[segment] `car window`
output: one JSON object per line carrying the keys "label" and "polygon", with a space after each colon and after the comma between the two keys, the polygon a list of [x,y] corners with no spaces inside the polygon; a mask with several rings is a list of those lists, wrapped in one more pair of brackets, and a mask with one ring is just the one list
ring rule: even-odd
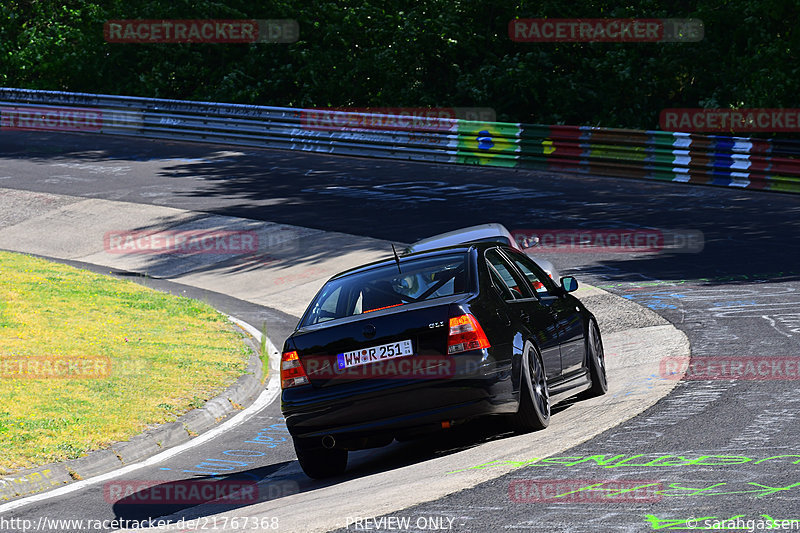
{"label": "car window", "polygon": [[336,314],[336,305],[339,300],[339,296],[343,287],[340,286],[333,289],[330,294],[321,301],[320,310],[326,313]]}
{"label": "car window", "polygon": [[532,289],[539,295],[555,295],[555,287],[551,279],[532,260],[523,254],[510,251],[505,251],[511,260],[517,267],[527,278],[530,283]]}
{"label": "car window", "polygon": [[492,265],[492,264],[487,262],[487,266],[493,285],[497,289],[504,300],[512,300],[516,298],[504,281],[502,277]]}
{"label": "car window", "polygon": [[399,273],[397,264],[386,265],[329,281],[319,292],[309,307],[301,322],[301,327],[360,314],[369,313],[420,301],[463,293],[467,291],[467,263],[465,254],[461,253],[402,262]]}
{"label": "car window", "polygon": [[515,299],[531,297],[532,292],[528,290],[526,281],[519,278],[512,267],[507,263],[505,258],[501,255],[497,249],[488,249],[485,254],[489,269],[494,271],[499,280],[507,289],[512,294]]}

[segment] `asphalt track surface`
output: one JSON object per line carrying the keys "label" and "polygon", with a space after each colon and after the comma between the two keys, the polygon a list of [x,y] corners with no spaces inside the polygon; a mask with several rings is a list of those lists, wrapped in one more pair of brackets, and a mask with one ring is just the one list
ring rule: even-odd
{"label": "asphalt track surface", "polygon": [[[796,357],[800,351],[800,196],[688,185],[498,169],[397,162],[195,144],[159,142],[94,136],[15,132],[0,134],[0,187],[167,206],[303,226],[403,242],[471,224],[500,222],[511,228],[643,228],[700,230],[706,236],[703,252],[692,254],[546,253],[559,270],[652,309],[688,335],[694,357]],[[648,411],[563,454],[566,458],[523,464],[509,474],[461,492],[393,514],[393,521],[350,523],[349,530],[392,531],[401,519],[409,519],[412,531],[439,525],[457,531],[647,531],[713,527],[713,521],[738,517],[745,531],[746,521],[800,519],[800,386],[796,380],[687,380]],[[247,425],[275,442],[267,462],[243,457],[231,474],[224,451],[243,449],[243,442],[221,436],[197,453],[187,453],[138,475],[138,479],[174,479],[170,472],[201,471],[243,479],[273,478],[274,498],[286,490],[309,491],[324,484],[302,478],[274,402]],[[64,496],[23,507],[9,514],[14,517],[143,518],[141,506],[109,506],[99,485]],[[407,446],[399,451],[358,451],[348,477],[384,470],[477,443],[481,438],[469,433],[441,442]],[[535,493],[513,489],[531,480],[568,480],[585,486],[617,480],[655,487],[645,502],[631,493],[591,490],[583,501],[538,501]],[[275,312],[219,295],[211,295],[220,308],[256,317]],[[181,509],[146,507],[149,516],[172,514]],[[290,324],[274,335],[278,345]]]}

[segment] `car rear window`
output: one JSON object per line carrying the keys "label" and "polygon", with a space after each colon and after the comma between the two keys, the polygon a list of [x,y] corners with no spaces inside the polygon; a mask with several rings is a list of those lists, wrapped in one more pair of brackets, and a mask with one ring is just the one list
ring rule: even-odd
{"label": "car rear window", "polygon": [[310,305],[301,322],[301,327],[360,314],[368,313],[417,302],[463,293],[467,291],[467,256],[462,253],[401,262],[400,273],[396,264],[391,264],[330,281],[322,288]]}

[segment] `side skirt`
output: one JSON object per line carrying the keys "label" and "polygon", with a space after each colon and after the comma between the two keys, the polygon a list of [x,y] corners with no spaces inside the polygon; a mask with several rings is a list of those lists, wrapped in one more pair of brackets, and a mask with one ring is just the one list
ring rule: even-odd
{"label": "side skirt", "polygon": [[559,380],[552,383],[548,383],[550,390],[550,397],[551,405],[553,405],[587,390],[591,387],[591,378],[587,369],[582,369],[579,373],[570,375],[568,378]]}

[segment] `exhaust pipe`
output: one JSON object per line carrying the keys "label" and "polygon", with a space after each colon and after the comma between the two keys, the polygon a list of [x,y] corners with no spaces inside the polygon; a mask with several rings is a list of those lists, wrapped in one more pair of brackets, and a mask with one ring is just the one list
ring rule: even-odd
{"label": "exhaust pipe", "polygon": [[326,449],[333,449],[336,443],[335,438],[331,435],[327,435],[322,438],[322,446]]}

